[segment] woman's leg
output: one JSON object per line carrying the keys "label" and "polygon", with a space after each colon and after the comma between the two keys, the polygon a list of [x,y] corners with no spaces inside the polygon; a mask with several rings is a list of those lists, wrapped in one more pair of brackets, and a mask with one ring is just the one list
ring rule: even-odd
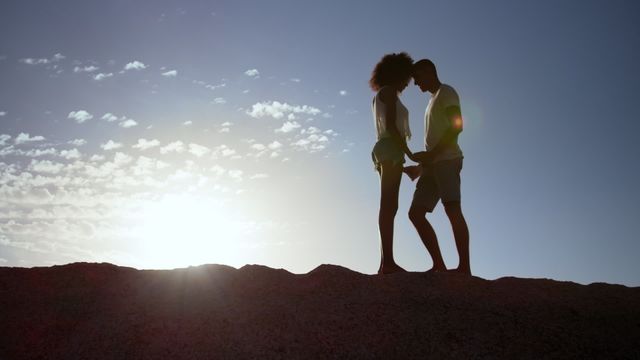
{"label": "woman's leg", "polygon": [[379,216],[379,228],[381,243],[381,264],[378,273],[389,273],[401,271],[406,271],[395,263],[393,255],[393,245],[394,219],[397,212],[399,191],[403,168],[402,164],[395,164],[391,161],[381,163],[380,175],[381,181],[381,192]]}

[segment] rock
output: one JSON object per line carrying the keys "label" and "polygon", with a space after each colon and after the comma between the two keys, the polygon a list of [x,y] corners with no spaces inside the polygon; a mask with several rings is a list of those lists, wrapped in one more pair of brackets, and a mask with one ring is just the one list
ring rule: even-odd
{"label": "rock", "polygon": [[169,270],[140,270],[103,263],[74,263],[61,266],[28,268],[0,267],[0,359],[161,359],[319,359],[340,358],[375,359],[496,359],[585,358],[640,359],[640,289],[600,283],[586,285],[543,279],[502,278],[492,281],[446,273],[431,274],[414,272],[386,275],[366,275],[335,265],[324,264],[303,275],[259,265],[246,265],[239,269],[222,265],[209,265]]}

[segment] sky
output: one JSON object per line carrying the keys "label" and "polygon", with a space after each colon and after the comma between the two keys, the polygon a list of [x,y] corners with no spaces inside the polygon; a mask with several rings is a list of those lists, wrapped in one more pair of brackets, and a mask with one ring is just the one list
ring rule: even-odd
{"label": "sky", "polygon": [[[557,279],[582,283],[603,282],[640,286],[640,243],[636,228],[640,217],[640,170],[638,159],[640,56],[640,5],[631,1],[530,2],[520,1],[321,1],[30,1],[7,1],[0,3],[0,266],[34,267],[75,262],[106,262],[138,268],[166,269],[211,263],[239,266],[256,263],[303,274],[323,263],[337,264],[367,274],[376,273],[381,256],[377,225],[380,181],[369,156],[375,139],[368,78],[383,54],[406,51],[416,60],[427,57],[436,64],[441,80],[457,89],[466,126],[458,141],[464,153],[462,176],[462,205],[470,230],[471,258],[473,274],[490,280],[506,276]],[[396,261],[409,271],[426,271],[432,262],[407,216],[415,182],[402,178],[394,244]],[[412,151],[423,150],[424,112],[430,97],[411,84],[400,96],[410,115]],[[458,261],[450,225],[440,203],[428,218],[436,231],[447,267],[455,268]]]}

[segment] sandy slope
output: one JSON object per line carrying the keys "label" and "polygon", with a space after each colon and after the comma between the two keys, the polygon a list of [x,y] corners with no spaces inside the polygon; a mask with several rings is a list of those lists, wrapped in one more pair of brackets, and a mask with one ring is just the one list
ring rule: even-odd
{"label": "sandy slope", "polygon": [[238,269],[220,265],[210,265],[174,270],[139,270],[107,264],[74,263],[62,266],[31,268],[0,268],[0,359],[225,359],[268,358],[319,359],[329,358],[380,359],[452,359],[640,358],[640,288],[603,284],[582,285],[543,279],[504,278],[492,281],[449,274],[406,273],[382,276],[361,274],[339,266],[323,265],[306,274],[295,274],[252,264]]}

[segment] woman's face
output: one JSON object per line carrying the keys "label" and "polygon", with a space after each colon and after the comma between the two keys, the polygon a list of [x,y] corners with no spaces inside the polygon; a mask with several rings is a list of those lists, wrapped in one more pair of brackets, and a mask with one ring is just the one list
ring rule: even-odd
{"label": "woman's face", "polygon": [[408,78],[404,80],[402,80],[400,81],[397,86],[398,91],[401,92],[407,87],[411,79],[412,78]]}

